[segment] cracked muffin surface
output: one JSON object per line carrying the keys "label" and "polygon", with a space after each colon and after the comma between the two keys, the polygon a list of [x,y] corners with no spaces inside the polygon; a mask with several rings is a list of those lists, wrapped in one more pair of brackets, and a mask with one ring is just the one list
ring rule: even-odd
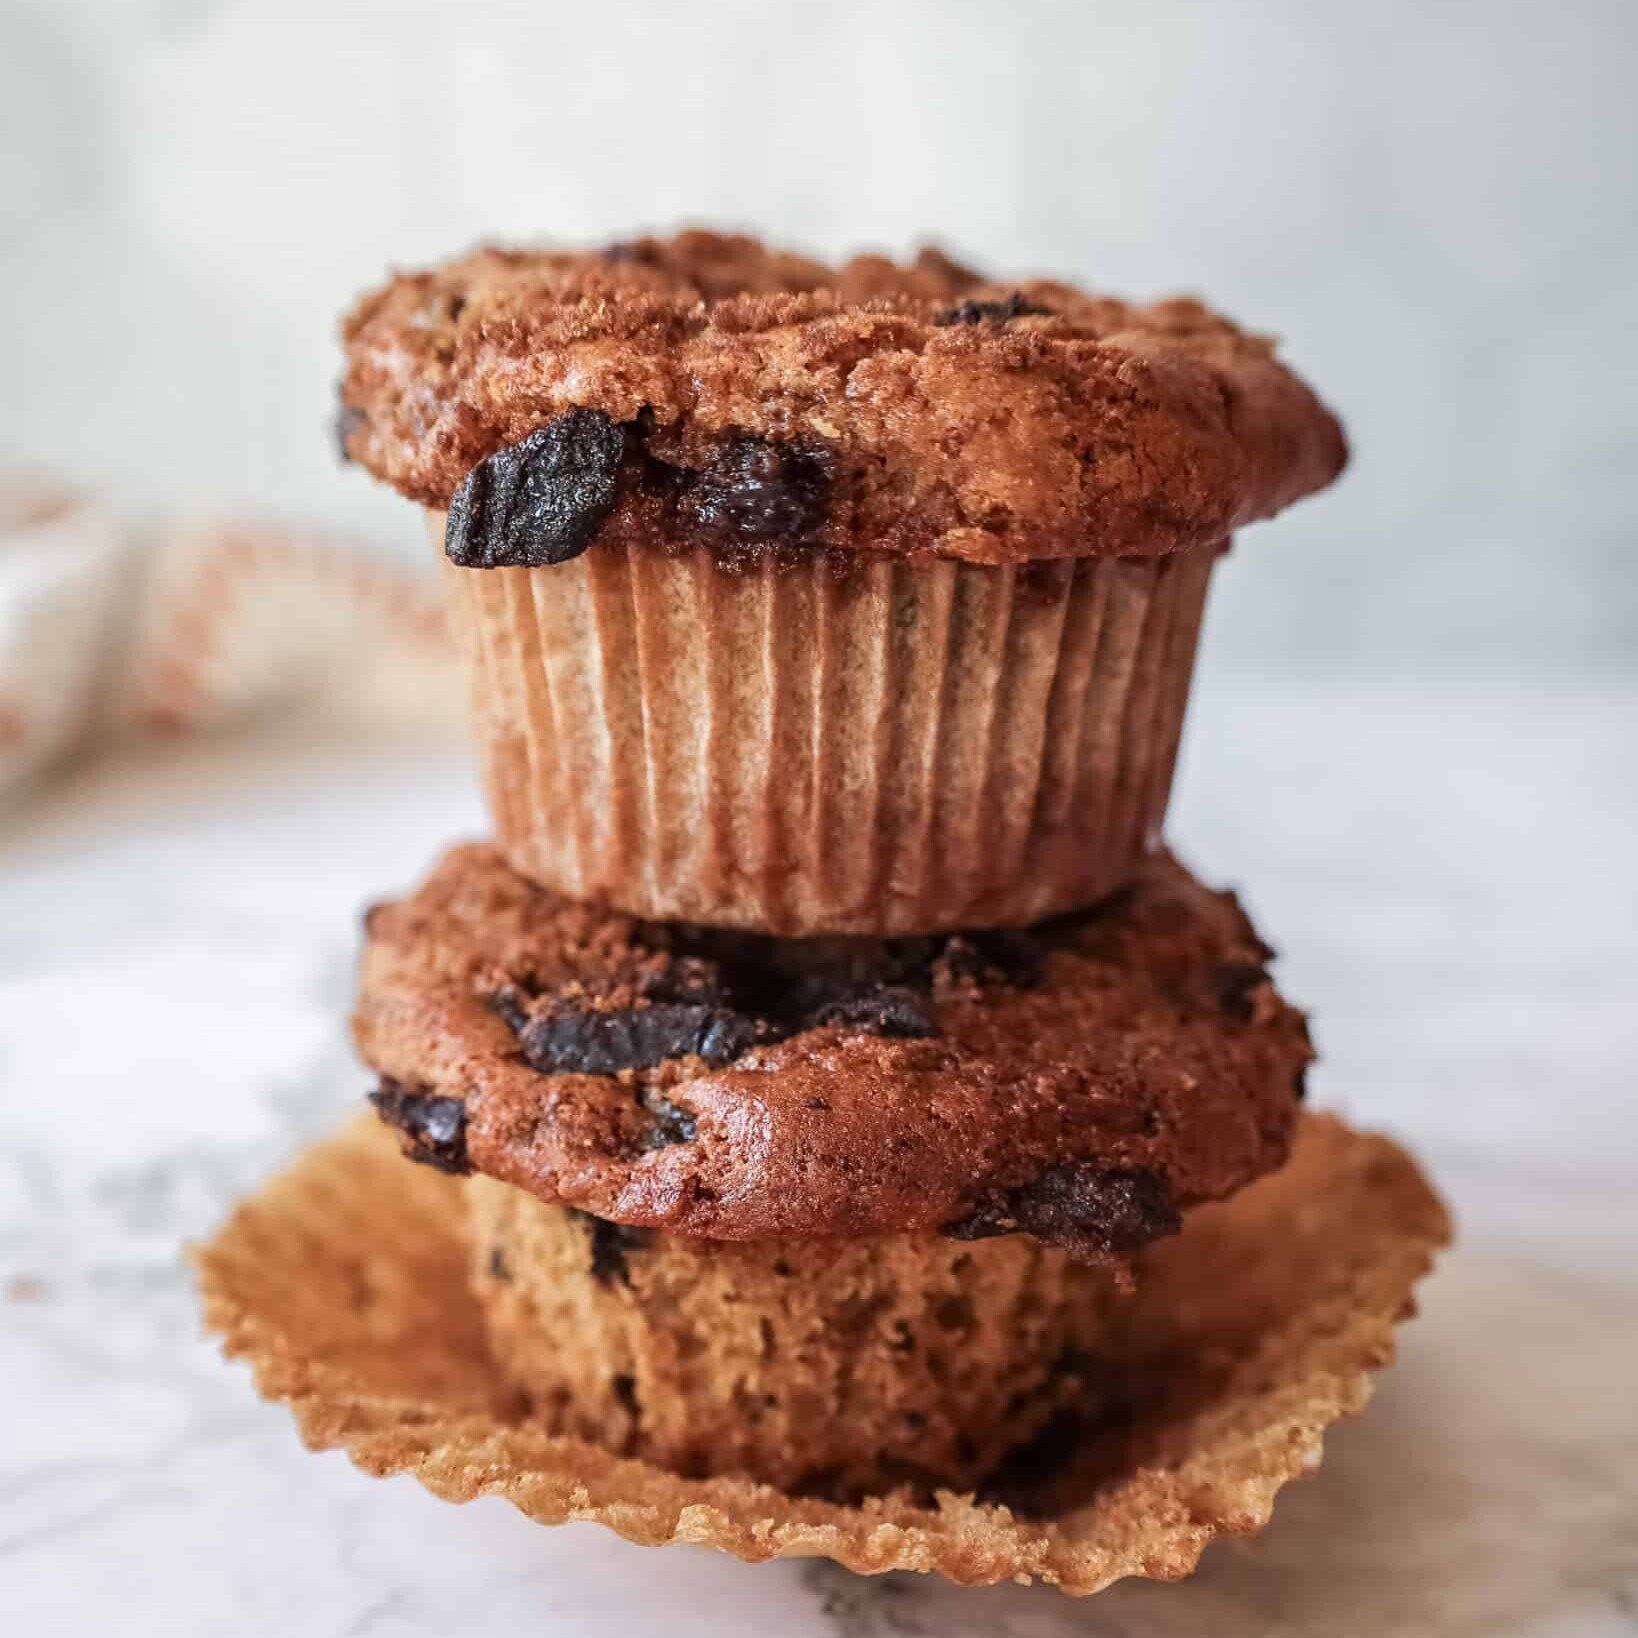
{"label": "cracked muffin surface", "polygon": [[435,268],[399,274],[360,300],[342,327],[346,358],[338,432],[345,453],[419,503],[443,511],[482,464],[555,426],[594,447],[607,470],[567,489],[571,536],[636,528],[648,539],[691,533],[735,547],[806,546],[995,562],[1097,555],[1155,555],[1213,543],[1333,481],[1347,459],[1340,425],[1308,387],[1276,358],[1274,345],[1186,297],[1138,305],[1045,279],[991,280],[929,249],[905,265],[866,255],[834,268],[736,236],[694,231],[584,252],[485,248]]}
{"label": "cracked muffin surface", "polygon": [[1285,1160],[1311,1052],[1303,1016],[1280,998],[1265,969],[1270,954],[1231,895],[1209,892],[1167,855],[1148,860],[1131,886],[1106,905],[1023,932],[794,940],[646,922],[554,895],[511,872],[491,846],[454,848],[413,895],[370,912],[355,1032],[363,1057],[383,1078],[374,1100],[411,1155],[453,1172],[478,1171],[611,1222],[718,1240],[850,1236],[933,1230],[961,1239],[1023,1231],[1086,1260],[1121,1264],[1198,1202],[1224,1197]]}

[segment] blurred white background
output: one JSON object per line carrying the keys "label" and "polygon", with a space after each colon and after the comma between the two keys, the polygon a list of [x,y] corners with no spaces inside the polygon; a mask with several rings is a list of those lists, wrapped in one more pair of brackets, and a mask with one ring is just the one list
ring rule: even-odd
{"label": "blurred white background", "polygon": [[415,551],[414,520],[397,500],[335,464],[327,431],[338,311],[389,265],[434,259],[485,236],[592,240],[686,220],[745,225],[826,255],[935,238],[988,268],[1064,272],[1137,296],[1194,287],[1247,323],[1273,330],[1350,423],[1357,463],[1341,490],[1251,537],[1221,588],[1208,655],[1215,670],[1470,679],[1629,665],[1638,618],[1638,19],[1629,0],[1381,0],[1366,6],[1294,0],[1042,0],[999,7],[990,0],[588,0],[572,5],[465,0],[5,0],[0,4],[1,446],[150,501],[208,499],[353,529],[388,548]]}

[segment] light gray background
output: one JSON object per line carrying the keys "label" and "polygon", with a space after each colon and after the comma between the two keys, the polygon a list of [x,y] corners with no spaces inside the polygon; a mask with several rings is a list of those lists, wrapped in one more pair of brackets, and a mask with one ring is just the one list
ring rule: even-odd
{"label": "light gray background", "polygon": [[207,499],[355,529],[387,548],[416,549],[408,512],[360,474],[335,469],[327,433],[336,313],[389,264],[436,258],[481,237],[593,239],[687,219],[751,225],[819,252],[905,247],[925,234],[996,270],[1064,272],[1136,295],[1193,287],[1246,322],[1273,330],[1350,423],[1357,463],[1340,490],[1250,537],[1220,589],[1207,656],[1216,671],[1411,675],[1432,684],[1628,664],[1638,623],[1638,345],[1638,15],[1629,0],[1375,0],[996,2],[992,1],[606,0],[507,5],[480,0],[9,0],[0,3],[1,446],[152,500]]}

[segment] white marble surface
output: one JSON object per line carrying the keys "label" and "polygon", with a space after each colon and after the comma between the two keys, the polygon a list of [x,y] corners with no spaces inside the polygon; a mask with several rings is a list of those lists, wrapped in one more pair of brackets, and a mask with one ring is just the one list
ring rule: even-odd
{"label": "white marble surface", "polygon": [[357,906],[415,875],[442,840],[479,822],[459,750],[302,744],[288,730],[217,745],[159,748],[79,770],[0,822],[0,1597],[8,1630],[37,1634],[454,1635],[486,1631],[575,1635],[778,1633],[827,1635],[1287,1634],[1600,1637],[1638,1631],[1638,1069],[1638,781],[1635,694],[1264,697],[1208,689],[1197,713],[1175,828],[1203,872],[1238,884],[1284,956],[1283,985],[1314,1010],[1325,1062],[1314,1095],[1415,1139],[1455,1201],[1463,1231],[1369,1417],[1334,1434],[1320,1477],[1290,1491],[1262,1540],[1211,1548],[1199,1576],[1181,1588],[1128,1584],[1081,1605],[1039,1588],[965,1592],[901,1577],[867,1583],[826,1564],[743,1566],[696,1549],[638,1550],[589,1525],[542,1531],[494,1500],[450,1509],[404,1479],[380,1483],[300,1448],[288,1421],[200,1339],[177,1247],[215,1222],[233,1196],[355,1102],[364,1084],[343,1038]]}

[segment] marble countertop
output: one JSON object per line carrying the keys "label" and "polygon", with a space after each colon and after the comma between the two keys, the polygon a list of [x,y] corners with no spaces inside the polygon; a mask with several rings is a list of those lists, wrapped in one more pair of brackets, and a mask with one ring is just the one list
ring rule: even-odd
{"label": "marble countertop", "polygon": [[1558,695],[1270,695],[1209,689],[1196,712],[1173,833],[1202,874],[1237,885],[1283,956],[1281,984],[1316,1015],[1315,1098],[1413,1140],[1453,1199],[1462,1231],[1367,1418],[1334,1432],[1320,1476],[1289,1491],[1262,1539],[1210,1548],[1198,1576],[1177,1588],[1128,1583],[1078,1605],[1039,1587],[963,1591],[902,1576],[868,1582],[825,1563],[745,1566],[698,1549],[640,1550],[589,1524],[544,1531],[493,1499],[451,1509],[403,1478],[381,1483],[300,1447],[289,1421],[201,1339],[178,1246],[213,1225],[236,1195],[355,1103],[364,1083],[344,1037],[358,906],[414,877],[445,838],[479,829],[478,805],[458,746],[335,744],[278,726],[233,740],[132,750],[73,771],[0,820],[0,1578],[8,1621],[26,1634],[453,1635],[482,1631],[553,1634],[1031,1635],[1071,1634],[1606,1635],[1638,1629],[1638,881],[1629,850],[1638,831],[1638,694],[1587,688]]}

